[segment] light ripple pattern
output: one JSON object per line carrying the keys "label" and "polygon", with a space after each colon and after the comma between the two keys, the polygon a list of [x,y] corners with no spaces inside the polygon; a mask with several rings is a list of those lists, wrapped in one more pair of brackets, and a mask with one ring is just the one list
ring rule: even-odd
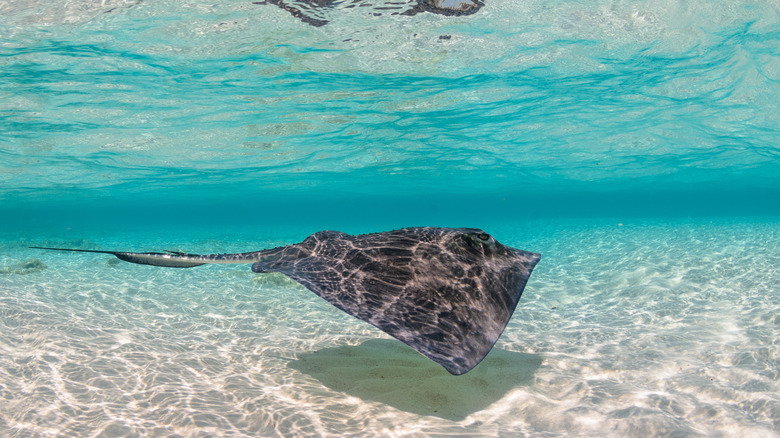
{"label": "light ripple pattern", "polygon": [[488,193],[532,190],[544,193],[583,188],[596,191],[692,187],[713,190],[778,187],[778,134],[780,10],[775,2],[659,2],[601,1],[587,3],[489,0],[479,13],[465,18],[434,15],[363,17],[365,8],[339,9],[329,26],[309,27],[279,8],[246,2],[100,2],[83,0],[41,7],[35,2],[4,2],[0,51],[0,197],[78,196],[82,189],[126,197],[163,190],[188,192],[206,189],[257,192],[319,189],[326,194],[350,192],[365,194],[425,190]]}

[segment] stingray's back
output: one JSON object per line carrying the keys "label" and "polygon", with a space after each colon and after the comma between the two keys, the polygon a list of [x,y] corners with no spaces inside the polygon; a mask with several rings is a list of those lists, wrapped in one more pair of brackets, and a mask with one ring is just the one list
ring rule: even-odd
{"label": "stingray's back", "polygon": [[292,278],[343,311],[372,324],[440,364],[453,374],[462,374],[477,365],[491,349],[510,319],[539,255],[506,247],[495,242],[492,253],[474,251],[461,235],[481,230],[463,229],[411,228],[391,232],[357,236],[331,231],[317,232],[300,244],[287,247],[253,265],[254,272],[280,272]]}

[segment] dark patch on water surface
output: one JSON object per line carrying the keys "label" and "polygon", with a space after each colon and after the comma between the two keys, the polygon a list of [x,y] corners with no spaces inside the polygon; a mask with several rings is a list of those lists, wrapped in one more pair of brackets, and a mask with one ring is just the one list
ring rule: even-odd
{"label": "dark patch on water surface", "polygon": [[287,11],[292,15],[304,22],[313,26],[322,26],[328,23],[328,14],[338,9],[367,8],[370,15],[379,16],[386,14],[412,16],[419,13],[428,12],[450,16],[456,16],[469,15],[477,12],[485,4],[479,0],[421,0],[389,1],[377,0],[371,2],[364,0],[264,0],[252,2],[258,5],[275,5]]}

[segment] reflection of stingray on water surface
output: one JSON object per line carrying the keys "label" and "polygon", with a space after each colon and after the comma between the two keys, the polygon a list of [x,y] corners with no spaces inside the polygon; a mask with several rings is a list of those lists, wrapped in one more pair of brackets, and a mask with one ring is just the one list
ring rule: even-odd
{"label": "reflection of stingray on water surface", "polygon": [[301,354],[298,359],[289,363],[290,367],[314,378],[330,389],[363,399],[383,403],[402,411],[438,417],[456,421],[461,420],[473,413],[485,409],[516,387],[528,385],[532,382],[534,373],[543,360],[537,355],[507,351],[496,347],[484,361],[486,366],[478,367],[467,375],[456,379],[405,346],[387,339],[373,339],[356,346],[342,346]]}
{"label": "reflection of stingray on water surface", "polygon": [[295,17],[314,26],[322,26],[329,22],[328,16],[339,9],[366,8],[370,14],[375,15],[389,14],[394,15],[413,15],[423,12],[430,12],[445,15],[468,15],[477,12],[483,5],[482,0],[407,0],[403,1],[381,0],[370,1],[366,0],[263,0],[252,2],[260,5],[271,4],[276,5],[289,12]]}
{"label": "reflection of stingray on water surface", "polygon": [[252,270],[257,273],[278,272],[290,277],[341,310],[386,332],[442,366],[450,373],[458,375],[468,372],[486,356],[502,333],[512,315],[540,255],[502,245],[480,229],[422,227],[355,236],[335,231],[323,231],[313,234],[299,244],[246,253],[202,255],[177,252],[157,253],[139,253],[87,250],[69,251],[108,253],[128,262],[165,267],[192,267],[210,263],[223,264],[252,263]]}

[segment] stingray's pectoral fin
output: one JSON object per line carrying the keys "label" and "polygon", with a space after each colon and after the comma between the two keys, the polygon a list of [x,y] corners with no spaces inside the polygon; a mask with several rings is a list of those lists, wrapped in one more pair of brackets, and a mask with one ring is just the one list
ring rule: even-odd
{"label": "stingray's pectoral fin", "polygon": [[37,249],[108,254],[114,255],[121,260],[132,263],[164,267],[186,268],[198,266],[206,264],[229,264],[252,263],[257,259],[257,253],[219,254],[204,255],[196,254],[192,254],[176,251],[167,251],[163,253],[152,252],[142,253],[95,250],[41,247],[30,247]]}

